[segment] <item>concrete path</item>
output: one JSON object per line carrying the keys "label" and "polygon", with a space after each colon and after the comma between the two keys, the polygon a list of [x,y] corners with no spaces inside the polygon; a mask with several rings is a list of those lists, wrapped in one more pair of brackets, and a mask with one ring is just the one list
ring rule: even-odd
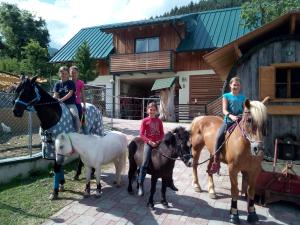
{"label": "concrete path", "polygon": [[[186,167],[182,162],[177,161],[175,165],[174,174],[174,183],[180,190],[176,193],[167,189],[167,199],[171,207],[166,209],[159,203],[160,199],[160,182],[158,182],[157,191],[155,195],[156,209],[153,211],[145,206],[149,196],[150,184],[150,177],[147,175],[145,182],[146,191],[145,196],[129,195],[127,192],[127,175],[124,176],[123,186],[118,188],[113,185],[113,177],[114,172],[113,168],[103,171],[101,180],[103,189],[103,193],[101,197],[97,199],[93,195],[89,198],[78,201],[73,201],[50,218],[43,224],[48,225],[60,224],[85,225],[118,225],[129,224],[156,225],[160,224],[167,225],[197,225],[201,224],[218,225],[223,225],[227,224],[231,199],[230,196],[230,184],[226,165],[222,164],[220,176],[216,175],[215,180],[216,191],[218,196],[217,200],[210,199],[206,191],[199,193],[194,192],[191,185],[192,177],[192,169]],[[255,206],[260,220],[260,224],[268,224],[272,225],[281,224],[300,224],[300,207],[290,203],[281,202],[268,205],[267,207]],[[113,126],[119,130],[127,134],[129,140],[138,134],[140,121],[123,120],[113,119]],[[247,204],[245,200],[239,200],[238,205],[241,222],[241,224],[249,224],[246,222],[247,214]],[[198,168],[200,179],[200,184],[203,190],[207,190],[206,164]],[[165,131],[172,129],[179,125],[175,123],[164,123]],[[205,152],[200,160],[206,159],[209,155]],[[179,124],[187,127],[187,124]]]}

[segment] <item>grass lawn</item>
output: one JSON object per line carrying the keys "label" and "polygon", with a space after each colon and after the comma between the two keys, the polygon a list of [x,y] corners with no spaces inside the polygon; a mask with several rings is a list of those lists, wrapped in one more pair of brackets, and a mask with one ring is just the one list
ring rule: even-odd
{"label": "grass lawn", "polygon": [[53,179],[53,174],[47,170],[39,173],[31,174],[29,178],[25,179],[14,179],[11,183],[2,185],[0,187],[0,225],[33,225],[42,224],[45,220],[65,206],[69,204],[74,200],[81,199],[85,185],[84,179],[77,181],[73,181],[72,179],[75,174],[75,169],[77,166],[78,161],[77,160],[65,166],[65,177],[66,181],[65,186],[66,191],[60,194],[61,200],[53,201],[48,200],[49,195],[52,191]]}

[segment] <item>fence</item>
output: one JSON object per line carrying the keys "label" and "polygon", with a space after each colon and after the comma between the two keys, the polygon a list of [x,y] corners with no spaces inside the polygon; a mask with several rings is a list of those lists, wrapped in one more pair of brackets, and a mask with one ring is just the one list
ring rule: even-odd
{"label": "fence", "polygon": [[[39,126],[40,122],[37,116],[34,112],[29,112],[25,111],[23,117],[21,118],[14,117],[12,111],[14,94],[0,92],[0,159],[27,155],[31,155],[40,151],[41,141],[39,134]],[[113,123],[113,118],[118,118],[135,120],[139,120],[145,117],[147,104],[151,101],[155,101],[159,106],[159,97],[150,98],[130,97],[122,96],[112,97],[112,89],[106,89],[103,87],[98,88],[92,87],[88,87],[85,91],[86,101],[95,105],[100,109],[104,118],[104,127],[105,131],[112,129]],[[181,104],[179,105],[175,105],[176,120],[182,122],[190,122],[194,117],[207,114],[207,105],[201,105]]]}

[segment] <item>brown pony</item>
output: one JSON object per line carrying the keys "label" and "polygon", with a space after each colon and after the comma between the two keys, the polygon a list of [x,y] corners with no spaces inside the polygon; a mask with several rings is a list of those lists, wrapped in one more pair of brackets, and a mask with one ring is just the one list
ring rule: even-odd
{"label": "brown pony", "polygon": [[[236,126],[231,133],[227,133],[222,148],[220,156],[220,160],[228,165],[231,187],[231,195],[232,199],[230,213],[230,223],[239,224],[239,218],[237,208],[237,201],[239,192],[238,187],[237,175],[240,171],[246,174],[248,178],[248,186],[247,190],[248,198],[248,215],[247,222],[254,223],[258,222],[258,217],[255,212],[254,204],[255,186],[256,179],[261,169],[261,162],[263,158],[263,135],[265,130],[267,117],[266,108],[263,102],[245,100],[244,109],[242,117],[240,121],[236,122]],[[194,162],[193,167],[193,186],[196,191],[201,192],[201,188],[199,184],[197,172],[198,161],[200,156],[201,151],[205,145],[212,156],[213,155],[217,131],[223,122],[222,118],[215,116],[199,116],[192,121],[191,128],[191,135],[192,153]],[[216,198],[215,193],[212,173],[208,175],[208,193],[211,198]],[[213,160],[211,156],[208,166],[209,169]]]}

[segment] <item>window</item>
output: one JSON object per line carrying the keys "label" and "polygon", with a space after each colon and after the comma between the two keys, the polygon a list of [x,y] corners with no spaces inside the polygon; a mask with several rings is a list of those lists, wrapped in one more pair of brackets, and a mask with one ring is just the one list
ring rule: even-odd
{"label": "window", "polygon": [[275,88],[276,91],[275,96],[277,98],[300,98],[300,68],[277,68],[276,71],[276,76],[275,81],[276,79]]}
{"label": "window", "polygon": [[159,51],[159,38],[157,37],[152,37],[154,38],[137,39],[136,38],[135,47],[135,52],[137,53],[148,52]]}
{"label": "window", "polygon": [[280,100],[284,101],[290,99],[298,101],[300,100],[300,63],[278,63],[271,66],[264,66],[260,67],[259,84],[260,94],[260,98],[262,99],[267,96],[269,96],[274,100]]}

